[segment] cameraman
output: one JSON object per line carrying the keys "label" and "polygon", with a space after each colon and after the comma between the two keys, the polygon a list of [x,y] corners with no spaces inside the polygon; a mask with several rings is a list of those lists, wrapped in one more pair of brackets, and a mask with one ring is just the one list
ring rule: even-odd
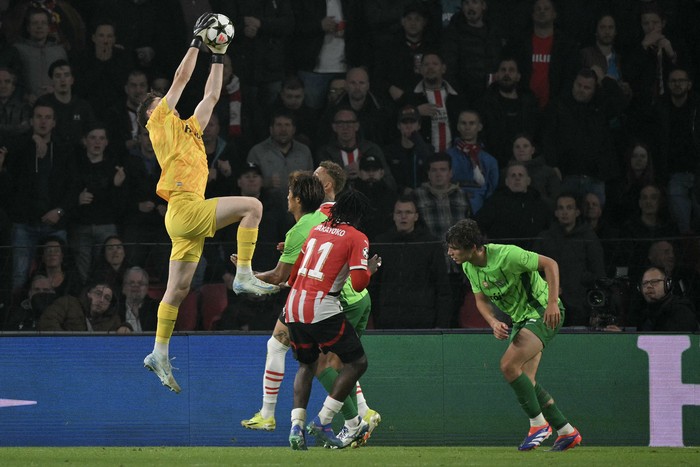
{"label": "cameraman", "polygon": [[653,266],[644,271],[639,288],[645,302],[641,307],[633,311],[633,318],[636,322],[639,332],[695,332],[700,329],[696,318],[693,304],[687,299],[671,293],[672,285],[664,270]]}

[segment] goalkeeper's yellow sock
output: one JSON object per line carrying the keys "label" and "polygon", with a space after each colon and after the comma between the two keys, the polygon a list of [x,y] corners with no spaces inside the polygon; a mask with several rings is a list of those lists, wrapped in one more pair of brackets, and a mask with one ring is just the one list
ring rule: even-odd
{"label": "goalkeeper's yellow sock", "polygon": [[244,273],[248,273],[252,272],[252,268],[251,264],[253,256],[258,235],[258,228],[249,228],[239,227],[237,234],[237,253],[238,257],[237,264],[237,269]]}
{"label": "goalkeeper's yellow sock", "polygon": [[169,342],[173,333],[178,313],[178,308],[164,302],[160,302],[157,314],[158,319],[157,324],[154,351],[164,355],[168,357]]}

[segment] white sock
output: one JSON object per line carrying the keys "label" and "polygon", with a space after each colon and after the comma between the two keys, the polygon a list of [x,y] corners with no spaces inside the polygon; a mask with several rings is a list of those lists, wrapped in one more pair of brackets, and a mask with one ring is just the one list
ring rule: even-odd
{"label": "white sock", "polygon": [[366,413],[369,408],[362,391],[359,381],[356,384],[356,393],[358,413],[360,417],[364,417]]}
{"label": "white sock", "polygon": [[165,356],[165,358],[168,358],[169,354],[169,347],[168,343],[155,342],[153,352]]}
{"label": "white sock", "polygon": [[558,435],[561,436],[572,434],[575,430],[568,422],[566,425],[561,428],[557,430]]}
{"label": "white sock", "polygon": [[290,347],[281,343],[272,335],[267,342],[267,353],[263,383],[263,406],[260,411],[262,418],[267,418],[274,417],[279,390],[283,380],[285,371],[286,354]]}
{"label": "white sock", "polygon": [[305,425],[306,417],[306,409],[302,408],[294,408],[291,412],[291,421],[292,425],[298,425],[303,427]]}
{"label": "white sock", "polygon": [[318,416],[322,425],[326,425],[330,423],[333,419],[336,414],[342,409],[343,402],[334,399],[329,396],[327,396],[324,402],[323,407],[319,413]]}
{"label": "white sock", "polygon": [[353,419],[345,420],[345,421],[344,425],[351,429],[357,428],[359,426],[362,419],[358,416],[359,417],[354,417]]}
{"label": "white sock", "polygon": [[533,418],[530,418],[530,426],[533,427],[539,427],[547,424],[546,420],[543,416],[541,412],[540,414]]}
{"label": "white sock", "polygon": [[250,265],[242,266],[244,265],[237,265],[236,272],[236,276],[244,275],[248,275],[252,274],[252,266]]}

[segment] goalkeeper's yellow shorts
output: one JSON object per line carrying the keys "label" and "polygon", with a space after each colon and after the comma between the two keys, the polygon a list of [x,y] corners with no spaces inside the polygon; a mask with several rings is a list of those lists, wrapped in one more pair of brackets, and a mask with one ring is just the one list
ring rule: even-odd
{"label": "goalkeeper's yellow shorts", "polygon": [[170,197],[165,218],[165,225],[172,242],[170,260],[189,262],[198,262],[202,255],[205,237],[213,237],[216,231],[216,209],[218,202],[217,198],[205,199],[195,193],[187,192],[173,192]]}

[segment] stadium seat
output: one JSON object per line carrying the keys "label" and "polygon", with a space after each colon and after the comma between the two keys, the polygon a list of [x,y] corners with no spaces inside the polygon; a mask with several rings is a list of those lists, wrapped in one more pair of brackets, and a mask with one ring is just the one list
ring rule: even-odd
{"label": "stadium seat", "polygon": [[197,329],[198,317],[198,309],[199,291],[190,291],[183,301],[179,308],[177,320],[175,326],[175,331],[192,331]]}
{"label": "stadium seat", "polygon": [[477,308],[474,295],[470,290],[466,293],[464,301],[459,311],[458,323],[460,328],[490,328],[490,327]]}
{"label": "stadium seat", "polygon": [[226,308],[228,304],[227,290],[225,284],[221,283],[214,284],[205,284],[200,289],[200,309],[202,317],[202,330],[213,330],[216,322],[220,319],[222,314]]}

